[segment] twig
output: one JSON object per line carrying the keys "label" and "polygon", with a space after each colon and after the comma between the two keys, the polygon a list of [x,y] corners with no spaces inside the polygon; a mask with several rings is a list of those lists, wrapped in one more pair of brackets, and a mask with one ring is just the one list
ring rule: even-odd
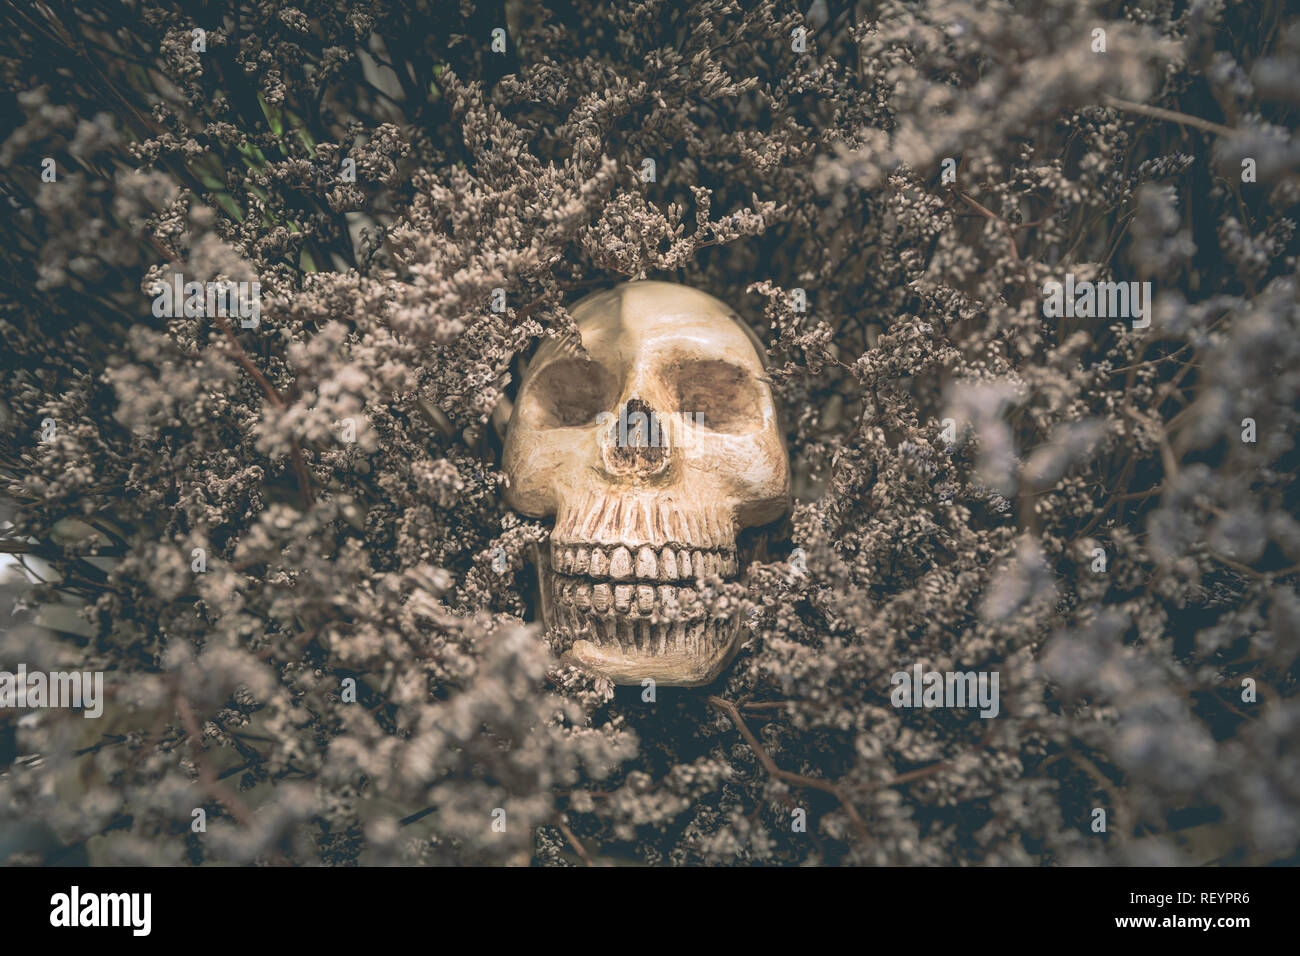
{"label": "twig", "polygon": [[1007,234],[1008,242],[1013,260],[1019,263],[1020,257],[1015,241],[1015,228],[1004,218],[992,212],[962,190],[956,189],[955,193],[985,219],[1001,224]]}
{"label": "twig", "polygon": [[1105,794],[1110,804],[1111,810],[1127,828],[1116,832],[1117,840],[1127,840],[1133,833],[1137,825],[1137,817],[1126,799],[1122,799],[1119,795],[1125,793],[1121,788],[1118,792],[1114,789],[1115,785],[1081,749],[1084,745],[1077,738],[1072,741],[1068,752],[1071,760],[1097,783],[1097,789]]}
{"label": "twig", "polygon": [[1206,549],[1204,553],[1209,557],[1221,564],[1245,576],[1255,580],[1262,580],[1266,575],[1240,562],[1219,554],[1212,550]]}
{"label": "twig", "polygon": [[[223,316],[212,315],[214,322],[227,338],[230,348],[221,352],[236,360],[259,386],[268,400],[277,409],[284,409],[285,399],[250,359]],[[290,437],[290,443],[293,468],[304,510],[310,507],[314,500],[302,450],[296,438]],[[174,265],[178,259],[154,237],[149,235],[148,241],[152,247]]]}
{"label": "twig", "polygon": [[413,813],[404,818],[399,821],[399,826],[406,826],[432,813],[437,809],[433,806],[429,806],[419,811]]}
{"label": "twig", "polygon": [[[225,353],[239,362],[259,386],[275,408],[281,410],[286,406],[283,397],[251,360],[238,341],[232,329],[221,315],[213,315],[213,321],[229,340],[230,348]],[[290,444],[293,467],[304,509],[311,506],[313,499],[309,478],[301,448],[296,438],[290,437]]]}
{"label": "twig", "polygon": [[557,825],[569,843],[583,860],[586,866],[590,867],[594,866],[593,861],[581,843],[568,825],[562,813],[557,819]]}
{"label": "twig", "polygon": [[249,374],[261,388],[268,400],[278,409],[284,409],[284,402],[282,397],[261,371],[253,363],[238,341],[229,325],[221,315],[212,315],[213,320],[218,327],[226,336],[230,343],[230,348],[223,353],[236,360]]}
{"label": "twig", "polygon": [[821,790],[835,796],[843,807],[860,837],[865,841],[870,841],[870,836],[862,818],[841,787],[828,781],[799,774],[781,769],[766,751],[747,726],[734,702],[712,695],[707,698],[708,703],[725,714],[752,750],[767,773],[771,776],[799,786]]}
{"label": "twig", "polygon": [[237,821],[246,826],[252,826],[252,815],[248,808],[238,796],[222,784],[203,758],[201,740],[202,732],[195,714],[178,689],[174,693],[175,707],[187,732],[192,756],[195,762],[200,780],[205,788],[218,802],[222,803]]}
{"label": "twig", "polygon": [[898,786],[931,776],[937,773],[952,769],[953,765],[947,761],[938,761],[938,762],[897,775],[889,781],[880,784],[874,789],[885,789]]}
{"label": "twig", "polygon": [[1237,134],[1235,129],[1175,111],[1124,100],[1108,95],[1102,95],[1103,103],[1113,108],[1171,122],[1224,136],[1232,136]]}

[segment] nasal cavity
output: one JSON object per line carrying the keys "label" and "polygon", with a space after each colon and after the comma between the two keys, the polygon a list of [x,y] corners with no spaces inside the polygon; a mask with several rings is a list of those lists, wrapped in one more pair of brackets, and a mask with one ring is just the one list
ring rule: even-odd
{"label": "nasal cavity", "polygon": [[647,402],[633,397],[622,407],[616,420],[612,423],[603,443],[606,469],[612,474],[645,477],[659,473],[667,466],[671,453],[668,430]]}

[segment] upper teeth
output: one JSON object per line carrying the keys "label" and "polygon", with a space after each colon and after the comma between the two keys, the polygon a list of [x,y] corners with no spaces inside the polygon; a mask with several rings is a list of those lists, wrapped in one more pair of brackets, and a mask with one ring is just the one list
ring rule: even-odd
{"label": "upper teeth", "polygon": [[734,551],[716,551],[693,549],[671,545],[658,548],[647,546],[632,547],[624,546],[578,545],[552,543],[552,567],[555,572],[567,575],[591,577],[597,579],[662,581],[689,580],[716,575],[729,578],[737,573],[738,566]]}

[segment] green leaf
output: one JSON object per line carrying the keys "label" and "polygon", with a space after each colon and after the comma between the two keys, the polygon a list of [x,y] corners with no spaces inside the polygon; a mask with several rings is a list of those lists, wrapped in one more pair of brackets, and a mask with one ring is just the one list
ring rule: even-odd
{"label": "green leaf", "polygon": [[278,137],[282,135],[283,129],[282,113],[279,107],[269,106],[260,92],[258,95],[258,101],[266,118],[272,133]]}

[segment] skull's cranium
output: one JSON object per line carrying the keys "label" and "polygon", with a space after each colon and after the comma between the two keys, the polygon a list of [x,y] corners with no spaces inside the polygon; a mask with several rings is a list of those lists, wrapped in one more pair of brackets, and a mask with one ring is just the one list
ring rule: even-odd
{"label": "skull's cranium", "polygon": [[541,346],[525,374],[508,428],[504,452],[508,502],[518,511],[534,517],[554,516],[549,569],[542,567],[542,606],[551,632],[571,642],[566,658],[617,683],[640,683],[647,678],[664,685],[695,686],[713,681],[739,648],[740,615],[711,616],[698,600],[698,583],[737,576],[736,532],[781,518],[789,504],[789,466],[757,339],[721,301],[696,290],[669,283],[640,280],[587,296],[571,309],[587,355],[550,340]]}

